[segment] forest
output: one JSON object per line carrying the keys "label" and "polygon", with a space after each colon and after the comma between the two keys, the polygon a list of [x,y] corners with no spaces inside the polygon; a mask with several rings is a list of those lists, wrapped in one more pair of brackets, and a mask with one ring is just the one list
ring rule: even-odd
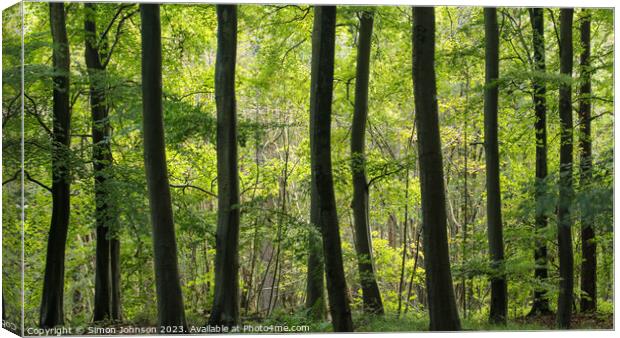
{"label": "forest", "polygon": [[535,8],[191,4],[22,2],[3,11],[2,44],[2,292],[3,326],[24,320],[25,334],[38,336],[56,328],[82,328],[71,334],[146,333],[152,328],[162,333],[262,332],[344,332],[589,329],[613,329],[614,303],[613,193],[614,171],[614,9],[596,8]]}

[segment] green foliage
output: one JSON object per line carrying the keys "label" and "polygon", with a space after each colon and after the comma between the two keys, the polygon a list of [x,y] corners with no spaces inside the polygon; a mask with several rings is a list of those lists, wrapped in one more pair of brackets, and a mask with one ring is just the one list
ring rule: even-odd
{"label": "green foliage", "polygon": [[[436,69],[451,265],[458,302],[462,302],[462,282],[467,282],[467,318],[462,320],[465,330],[524,330],[547,328],[538,322],[524,323],[520,319],[529,312],[534,288],[548,289],[552,305],[557,298],[556,219],[559,149],[558,86],[570,82],[575,88],[579,79],[560,76],[556,30],[557,9],[545,10],[547,73],[534,72],[531,63],[531,28],[527,11],[521,7],[501,9],[499,133],[502,198],[506,259],[502,267],[507,276],[509,288],[509,324],[503,328],[487,324],[489,279],[493,274],[487,253],[485,168],[483,142],[484,37],[482,11],[476,7],[437,7]],[[331,331],[329,321],[308,322],[305,310],[308,234],[316,230],[310,223],[310,181],[309,114],[312,7],[307,5],[240,5],[236,87],[241,204],[240,269],[242,320],[248,324],[310,325],[312,331]],[[350,154],[350,132],[354,99],[358,12],[371,7],[338,7],[331,151],[345,270],[356,330],[363,332],[420,331],[428,328],[423,242],[415,240],[421,229],[420,184],[411,65],[411,7],[377,6],[372,40],[365,168],[369,183],[369,214],[375,269],[386,313],[385,318],[363,316],[351,207],[353,170],[362,167],[361,156]],[[71,215],[66,261],[65,309],[67,324],[76,325],[91,322],[95,266],[94,199],[89,83],[84,58],[83,20],[86,14],[95,16],[99,34],[109,27],[108,46],[110,61],[98,84],[105,87],[110,110],[112,167],[106,174],[110,212],[119,218],[114,231],[121,240],[121,279],[124,322],[147,326],[157,322],[150,218],[143,159],[140,46],[140,22],[136,4],[98,4],[95,13],[85,13],[81,3],[66,6],[71,53],[72,144],[61,157],[72,168]],[[205,324],[212,304],[217,206],[216,115],[214,85],[217,22],[214,5],[165,4],[161,6],[163,57],[164,129],[183,295],[189,324]],[[25,326],[37,325],[52,200],[44,186],[51,186],[50,129],[52,125],[51,41],[47,3],[26,2],[24,47],[24,166],[30,178],[25,180]],[[581,216],[593,221],[597,233],[599,309],[604,317],[613,313],[613,62],[613,10],[593,9],[592,61],[593,77],[593,179],[585,185],[579,181],[579,148],[575,145],[573,237],[578,238]],[[3,13],[3,183],[19,171],[20,153],[19,93],[21,40],[15,8]],[[540,182],[535,181],[535,124],[531,84],[534,78],[547,84],[549,177]],[[3,186],[3,248],[17,248],[20,240],[19,179]],[[533,277],[535,239],[548,242],[550,278],[544,283]],[[4,288],[8,313],[18,310],[18,290]],[[535,215],[547,215],[549,226],[543,231],[534,231]],[[19,251],[4,249],[3,261],[18,264]],[[4,285],[17,284],[16,274],[3,272]],[[406,254],[402,288],[400,283],[403,246]],[[580,262],[580,243],[574,241],[575,262]],[[543,197],[541,204],[534,201],[537,190]],[[397,318],[399,299],[403,309]]]}

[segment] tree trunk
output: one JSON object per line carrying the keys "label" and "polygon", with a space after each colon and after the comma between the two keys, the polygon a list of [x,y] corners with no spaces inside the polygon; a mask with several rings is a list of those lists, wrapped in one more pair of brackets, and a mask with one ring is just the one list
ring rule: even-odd
{"label": "tree trunk", "polygon": [[487,219],[489,250],[493,274],[491,278],[491,300],[489,318],[490,322],[505,324],[507,315],[507,285],[504,270],[504,255],[503,230],[501,210],[501,200],[498,141],[498,89],[499,67],[499,35],[497,21],[497,8],[484,8],[485,36],[485,80],[484,103],[484,126],[486,171],[487,197]]}
{"label": "tree trunk", "polygon": [[70,149],[70,55],[65,20],[64,3],[50,3],[50,22],[53,46],[53,67],[54,71],[53,80],[53,124],[52,147],[52,214],[48,240],[46,260],[39,325],[44,328],[50,328],[64,323],[63,303],[64,289],[64,267],[65,251],[70,213],[70,184],[71,178],[68,157]]}
{"label": "tree trunk", "polygon": [[122,321],[121,293],[121,281],[120,258],[120,241],[114,231],[111,235],[110,243],[111,247],[111,283],[112,287],[111,291],[112,295],[111,304],[111,311],[112,319],[118,321]]}
{"label": "tree trunk", "polygon": [[[536,120],[535,124],[536,146],[536,182],[535,195],[536,203],[535,226],[536,249],[534,253],[535,265],[534,277],[541,282],[547,281],[548,277],[547,247],[545,241],[540,238],[546,229],[548,222],[544,207],[544,199],[547,192],[546,187],[546,179],[548,174],[547,161],[546,103],[546,86],[541,74],[546,72],[545,57],[544,32],[544,17],[542,8],[531,8],[530,15],[533,33],[532,41],[533,49],[533,68],[536,73],[532,78],[533,98]],[[533,304],[529,315],[547,314],[551,313],[546,289],[542,288],[535,290]]]}
{"label": "tree trunk", "polygon": [[237,5],[217,5],[217,16],[218,20],[215,86],[217,111],[217,160],[218,182],[218,221],[216,239],[215,278],[215,291],[212,312],[209,321],[211,325],[224,325],[230,327],[238,324],[239,317],[239,282],[238,278],[239,258],[238,254],[239,246],[239,225],[240,221],[239,204],[239,185],[237,155],[237,123],[235,93],[235,75],[237,40]]}
{"label": "tree trunk", "polygon": [[365,136],[368,111],[368,91],[370,55],[374,12],[363,11],[358,14],[360,22],[357,55],[357,63],[355,89],[355,100],[351,136],[351,159],[353,187],[353,196],[352,205],[355,226],[356,246],[360,280],[362,291],[364,313],[383,314],[383,306],[379,289],[375,277],[369,219],[369,200],[368,185],[365,168]]}
{"label": "tree trunk", "polygon": [[558,244],[560,283],[558,300],[557,323],[560,328],[566,329],[570,328],[573,300],[573,268],[571,207],[573,191],[572,173],[573,165],[573,129],[571,95],[571,83],[567,81],[572,79],[573,54],[572,35],[573,8],[562,8],[560,12],[560,73],[568,79],[560,84],[559,93],[559,110],[561,129],[560,162],[559,176],[560,176],[558,208]]}
{"label": "tree trunk", "polygon": [[93,160],[95,200],[96,209],[95,218],[97,238],[96,247],[96,261],[95,284],[94,321],[119,318],[112,316],[112,299],[117,296],[111,291],[119,287],[113,287],[111,242],[112,235],[115,231],[115,218],[114,211],[109,209],[112,199],[108,194],[109,189],[107,184],[110,179],[112,160],[112,155],[110,145],[110,126],[108,114],[109,109],[105,91],[105,69],[101,62],[101,58],[96,30],[96,5],[91,3],[84,3],[85,15],[84,27],[85,31],[85,60],[88,70],[90,86],[90,100],[92,120]]}
{"label": "tree trunk", "polygon": [[331,155],[331,107],[332,103],[335,42],[336,6],[314,6],[314,25],[312,39],[311,94],[310,109],[311,172],[313,177],[313,189],[316,189],[316,196],[319,213],[319,222],[322,234],[329,304],[334,332],[347,332],[353,330],[351,314],[344,271],[339,228],[333,182]]}
{"label": "tree trunk", "polygon": [[158,325],[178,329],[182,326],[186,328],[182,294],[179,278],[177,258],[177,250],[166,159],[163,120],[162,91],[162,61],[160,15],[159,4],[140,4],[142,28],[142,70],[144,153],[152,228],[157,298]]}
{"label": "tree trunk", "polygon": [[426,272],[426,283],[431,331],[447,331],[460,330],[460,323],[453,288],[450,267],[447,231],[446,206],[439,125],[434,58],[435,50],[435,22],[434,7],[413,7],[413,73],[416,120],[416,128],[418,136],[418,150],[422,204],[423,243]]}
{"label": "tree trunk", "polygon": [[[591,79],[590,56],[590,36],[591,16],[588,10],[583,9],[580,27],[580,36],[582,51],[580,58],[580,85],[579,108],[579,121],[580,129],[579,136],[580,158],[580,186],[583,191],[587,190],[589,182],[592,177],[592,154],[591,131]],[[587,215],[587,211],[583,209],[581,217],[581,248],[582,252],[581,271],[581,291],[580,308],[582,312],[591,311],[596,311],[596,265],[597,267],[595,233],[592,220]]]}
{"label": "tree trunk", "polygon": [[323,250],[320,232],[320,224],[318,204],[318,197],[314,182],[314,176],[312,176],[310,218],[311,228],[308,232],[308,258],[307,267],[306,302],[305,306],[308,311],[309,317],[313,319],[318,320],[325,318],[325,312],[324,277],[325,271],[323,257]]}

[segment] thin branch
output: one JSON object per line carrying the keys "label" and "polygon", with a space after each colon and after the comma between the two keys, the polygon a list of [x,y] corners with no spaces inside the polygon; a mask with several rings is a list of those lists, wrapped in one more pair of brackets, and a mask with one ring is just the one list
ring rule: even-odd
{"label": "thin branch", "polygon": [[205,189],[200,187],[188,184],[183,184],[185,185],[179,184],[170,184],[170,187],[175,188],[181,188],[185,193],[185,189],[190,188],[192,188],[200,191],[206,194],[215,198],[219,197],[216,194]]}
{"label": "thin branch", "polygon": [[52,132],[46,124],[42,121],[41,116],[38,111],[38,109],[35,100],[33,99],[28,95],[24,93],[24,97],[25,97],[32,103],[34,112],[29,110],[31,109],[27,109],[28,113],[33,116],[34,116],[37,121],[44,129],[50,136],[54,134]]}
{"label": "thin branch", "polygon": [[116,46],[120,39],[120,37],[122,32],[121,30],[124,22],[138,12],[139,12],[139,8],[133,11],[124,16],[123,17],[118,23],[114,40],[109,50],[106,54],[106,58],[102,64],[103,68],[106,68],[111,59],[111,57]]}
{"label": "thin branch", "polygon": [[297,48],[307,40],[307,38],[304,38],[298,42],[288,49],[284,54],[282,58],[281,63],[283,64],[287,57],[290,52]]}
{"label": "thin branch", "polygon": [[28,172],[24,171],[24,173],[27,179],[32,182],[47,190],[47,191],[51,193],[52,191],[52,189],[46,185],[39,181],[31,177]]}
{"label": "thin branch", "polygon": [[125,5],[121,5],[110,22],[109,23],[105,30],[103,31],[97,44],[99,47],[104,40],[111,29],[115,21],[125,8],[128,8],[133,6],[133,4],[127,4]]}
{"label": "thin branch", "polygon": [[376,176],[369,180],[368,184],[367,182],[367,187],[370,188],[373,183],[381,179],[391,175],[394,174],[395,174],[403,170],[404,168],[403,166],[399,166],[397,169],[390,171],[388,171],[384,170],[382,174]]}
{"label": "thin branch", "polygon": [[20,172],[21,171],[17,171],[12,177],[4,181],[3,181],[2,185],[4,186],[4,185],[9,183],[17,179],[18,176]]}

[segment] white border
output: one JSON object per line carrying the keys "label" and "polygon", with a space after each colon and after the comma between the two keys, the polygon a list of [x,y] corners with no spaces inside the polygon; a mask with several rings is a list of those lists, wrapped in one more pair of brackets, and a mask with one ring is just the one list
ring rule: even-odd
{"label": "white border", "polygon": [[[310,1],[260,0],[218,1],[184,0],[180,1],[162,0],[156,1],[134,0],[128,1],[116,0],[100,0],[96,1],[88,0],[83,1],[65,0],[65,2],[146,2],[169,3],[226,3],[255,4],[265,3],[276,4],[289,4],[293,3],[302,4],[374,5],[463,6],[529,7],[602,7],[614,9],[614,30],[615,46],[620,41],[617,25],[619,14],[616,9],[617,3],[611,0],[590,0],[586,1],[566,0],[429,0],[391,0],[383,2],[378,0],[316,0]],[[482,337],[519,337],[525,334],[532,337],[558,337],[567,338],[587,336],[592,338],[599,337],[612,337],[616,335],[616,331],[591,331],[577,330],[563,331],[555,330],[553,331],[516,331],[512,332],[500,331],[465,331],[450,333],[434,333],[426,332],[404,333],[347,333],[343,334],[329,333],[322,333],[304,334],[319,337],[329,337],[334,335],[350,337],[362,334],[374,337],[386,336],[401,337],[408,337],[412,335],[432,335],[436,337],[453,337],[460,334],[467,335],[474,335]],[[620,202],[616,197],[618,182],[616,178],[617,169],[620,162],[618,158],[615,145],[619,144],[620,136],[618,132],[618,124],[614,122],[614,229],[616,222],[616,211]],[[620,90],[617,85],[619,76],[614,63],[614,117]],[[614,298],[614,327],[618,329],[618,317],[616,313],[618,302],[618,296],[616,292]],[[14,0],[0,0],[0,9],[4,9],[19,2]],[[614,233],[614,265],[618,262],[617,233]],[[15,337],[12,333],[0,328],[0,337]],[[618,290],[618,277],[614,268],[614,292]],[[257,335],[247,335],[242,336],[271,337],[282,336],[269,334]],[[180,337],[197,337],[188,335],[176,335]],[[0,164],[2,157],[2,150],[0,146]],[[136,336],[114,336],[119,338]],[[2,250],[0,245],[0,261]],[[2,237],[0,230],[0,242]],[[2,190],[0,185],[0,195]],[[2,20],[0,15],[0,24]]]}

